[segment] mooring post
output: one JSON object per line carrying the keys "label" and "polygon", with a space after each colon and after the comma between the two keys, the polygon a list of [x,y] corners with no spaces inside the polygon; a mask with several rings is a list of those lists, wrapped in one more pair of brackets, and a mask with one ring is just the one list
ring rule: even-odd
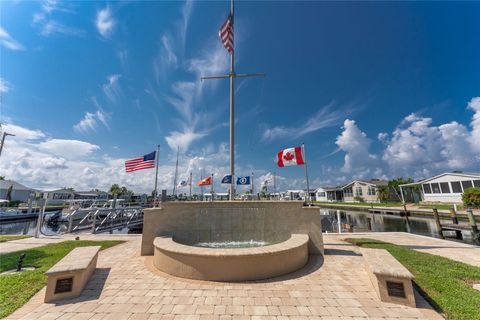
{"label": "mooring post", "polygon": [[469,209],[466,211],[468,216],[470,227],[471,225],[472,233],[472,239],[474,243],[479,244],[480,242],[480,233],[476,223],[474,215],[472,210],[470,209]]}
{"label": "mooring post", "polygon": [[442,231],[442,227],[441,225],[439,216],[438,211],[436,208],[433,208],[433,213],[439,237],[442,239],[444,239],[443,233]]}
{"label": "mooring post", "polygon": [[452,220],[453,224],[458,224],[458,220],[455,208],[450,208],[450,216]]}

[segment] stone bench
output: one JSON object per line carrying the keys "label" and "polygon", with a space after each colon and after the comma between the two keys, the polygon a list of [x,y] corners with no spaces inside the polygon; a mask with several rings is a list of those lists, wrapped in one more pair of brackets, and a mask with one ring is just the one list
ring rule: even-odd
{"label": "stone bench", "polygon": [[44,302],[49,302],[61,299],[77,297],[80,295],[93,272],[95,271],[100,246],[92,246],[88,247],[79,247],[74,249],[44,274],[48,276],[45,298]]}
{"label": "stone bench", "polygon": [[371,281],[381,301],[386,302],[400,304],[414,307],[416,306],[412,283],[414,276],[385,249],[371,249],[361,248],[361,252],[364,258],[367,271]]}

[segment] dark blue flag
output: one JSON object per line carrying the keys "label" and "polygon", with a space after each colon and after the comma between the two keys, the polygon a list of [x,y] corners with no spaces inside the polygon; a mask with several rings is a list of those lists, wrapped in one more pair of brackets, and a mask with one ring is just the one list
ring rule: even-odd
{"label": "dark blue flag", "polygon": [[224,184],[231,184],[232,182],[232,176],[230,175],[226,175],[222,178],[221,183]]}
{"label": "dark blue flag", "polygon": [[244,177],[237,177],[237,179],[236,184],[239,185],[250,185],[250,176],[246,176]]}

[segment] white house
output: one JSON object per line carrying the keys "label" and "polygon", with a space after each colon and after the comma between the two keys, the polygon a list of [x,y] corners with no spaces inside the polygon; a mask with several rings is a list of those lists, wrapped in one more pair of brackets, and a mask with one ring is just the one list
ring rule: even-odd
{"label": "white house", "polygon": [[15,181],[11,180],[0,180],[0,199],[6,199],[9,188],[11,188],[11,192],[10,194],[11,200],[16,201],[27,202],[30,196],[35,193],[35,190],[27,187]]}
{"label": "white house", "polygon": [[467,188],[476,187],[480,187],[480,173],[442,173],[442,174],[413,183],[401,185],[401,189],[420,185],[422,192],[422,201],[427,202],[458,203],[462,203],[462,194]]}

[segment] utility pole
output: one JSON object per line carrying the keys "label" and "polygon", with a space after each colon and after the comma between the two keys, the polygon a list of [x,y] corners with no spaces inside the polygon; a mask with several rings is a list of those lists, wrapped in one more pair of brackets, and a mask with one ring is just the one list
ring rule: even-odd
{"label": "utility pole", "polygon": [[6,136],[15,136],[14,134],[6,133],[8,132],[3,132],[2,137],[0,144],[0,155],[1,155],[3,148]]}
{"label": "utility pole", "polygon": [[[201,77],[201,80],[214,79],[219,79],[230,78],[230,174],[232,178],[230,186],[230,193],[229,197],[230,201],[234,200],[235,194],[234,175],[235,177],[235,165],[234,161],[235,157],[234,144],[234,79],[237,78],[265,76],[265,73],[245,74],[236,74],[234,66],[234,50],[232,50],[230,54],[230,72],[228,75],[212,76]],[[234,1],[232,0],[231,1],[230,13],[232,21],[232,31],[233,33],[234,13]]]}

